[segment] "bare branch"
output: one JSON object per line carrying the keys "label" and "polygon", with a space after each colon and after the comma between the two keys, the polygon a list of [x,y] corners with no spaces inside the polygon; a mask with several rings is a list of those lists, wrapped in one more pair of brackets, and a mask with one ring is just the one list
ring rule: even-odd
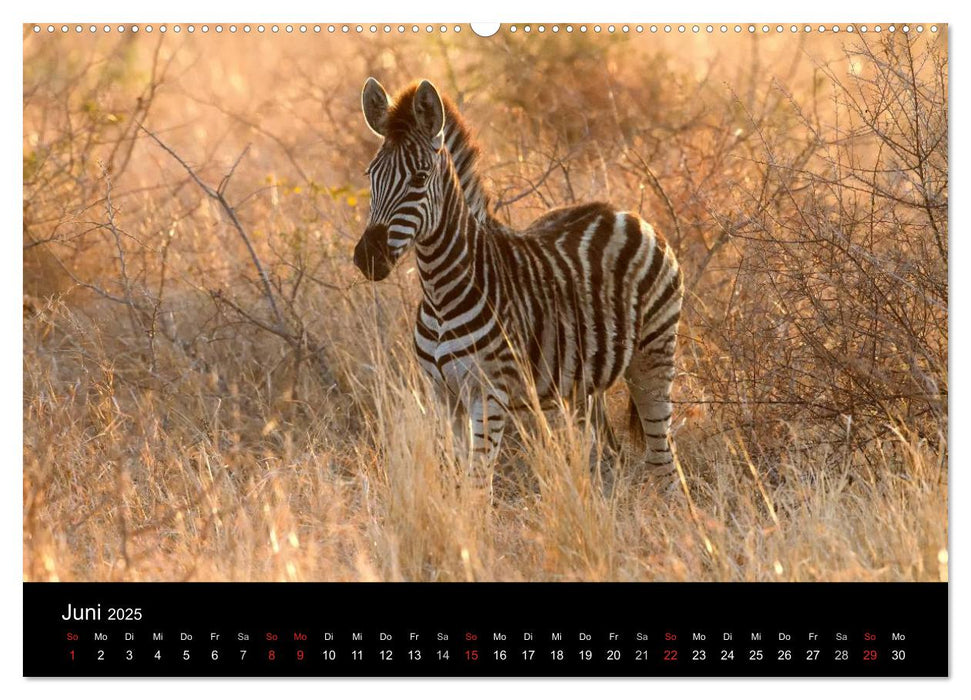
{"label": "bare branch", "polygon": [[214,189],[203,181],[187,163],[176,152],[163,142],[152,132],[139,125],[141,129],[180,164],[204,193],[218,203],[243,241],[261,280],[265,297],[272,311],[276,321],[278,334],[287,335],[287,326],[276,302],[268,276],[258,256],[250,238],[240,222],[233,207],[227,201],[223,193],[238,164],[248,149],[244,150],[234,163],[228,174],[224,177],[218,189]]}

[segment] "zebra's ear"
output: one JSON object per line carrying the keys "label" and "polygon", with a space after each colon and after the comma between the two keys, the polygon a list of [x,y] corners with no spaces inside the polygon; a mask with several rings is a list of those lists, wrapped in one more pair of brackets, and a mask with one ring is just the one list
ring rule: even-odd
{"label": "zebra's ear", "polygon": [[415,117],[418,124],[431,138],[433,147],[437,150],[441,148],[444,140],[443,132],[445,121],[445,115],[443,102],[436,88],[428,80],[423,80],[418,87],[414,97],[413,106]]}
{"label": "zebra's ear", "polygon": [[376,134],[383,137],[386,135],[386,127],[390,101],[387,93],[381,84],[374,77],[368,77],[362,92],[362,107],[366,121],[370,129]]}

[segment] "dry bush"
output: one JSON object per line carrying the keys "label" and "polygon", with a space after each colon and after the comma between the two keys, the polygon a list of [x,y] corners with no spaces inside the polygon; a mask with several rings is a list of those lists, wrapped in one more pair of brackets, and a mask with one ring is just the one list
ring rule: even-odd
{"label": "dry bush", "polygon": [[[736,419],[751,422],[751,443],[759,446],[766,422],[808,421],[829,434],[828,440],[864,442],[889,434],[894,426],[906,426],[935,447],[940,464],[946,459],[947,372],[947,198],[946,63],[928,52],[915,59],[911,41],[890,36],[872,44],[859,42],[847,52],[849,74],[842,78],[831,65],[817,68],[830,93],[825,107],[799,106],[792,95],[786,95],[795,119],[789,132],[778,133],[753,116],[750,131],[762,149],[752,160],[757,186],[740,186],[733,203],[742,220],[724,224],[737,252],[730,300],[705,318],[705,334],[732,362],[705,373],[705,385],[714,395],[749,409]],[[719,352],[709,345],[706,355]]]}
{"label": "dry bush", "polygon": [[[41,580],[938,580],[947,576],[947,37],[742,37],[696,43],[687,37],[519,36],[502,33],[488,40],[470,36],[24,36],[24,577]],[[521,226],[553,205],[606,199],[655,221],[678,251],[688,282],[675,419],[681,478],[673,487],[643,482],[626,450],[615,460],[599,460],[594,438],[572,409],[526,417],[497,468],[494,494],[469,475],[448,414],[412,357],[411,326],[419,289],[410,259],[380,286],[363,283],[349,254],[368,216],[365,166],[377,146],[359,114],[360,86],[371,73],[391,88],[428,76],[459,104],[483,145],[483,170],[501,218]],[[619,387],[608,399],[616,424],[627,398]]]}

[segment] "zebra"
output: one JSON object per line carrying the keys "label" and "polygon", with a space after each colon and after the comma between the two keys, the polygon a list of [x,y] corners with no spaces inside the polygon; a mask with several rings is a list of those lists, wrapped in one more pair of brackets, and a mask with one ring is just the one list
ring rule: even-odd
{"label": "zebra", "polygon": [[603,393],[623,376],[631,393],[628,408],[632,443],[644,449],[643,464],[652,472],[673,472],[670,433],[676,342],[683,297],[683,276],[673,250],[662,235],[636,214],[598,201],[550,210],[520,232],[501,223],[494,215],[476,166],[480,151],[455,106],[426,79],[408,86],[393,99],[373,76],[364,85],[361,101],[366,124],[383,142],[367,169],[371,191],[369,222],[354,250],[353,263],[372,281],[384,280],[407,251],[415,249],[422,294],[414,325],[414,347],[422,369],[464,407],[473,454],[487,460],[495,459],[511,411],[527,407],[529,380],[544,407],[563,397],[591,397],[595,415],[605,422]]}

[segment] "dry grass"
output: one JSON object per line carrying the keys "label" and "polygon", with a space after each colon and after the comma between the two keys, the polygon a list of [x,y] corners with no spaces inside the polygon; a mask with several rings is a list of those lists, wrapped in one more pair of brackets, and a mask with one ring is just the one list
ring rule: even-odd
{"label": "dry grass", "polygon": [[[907,45],[875,42],[862,54],[842,39],[656,39],[651,45],[598,36],[527,44],[513,38],[227,37],[25,37],[24,570],[25,580],[947,580],[947,306],[946,131],[946,54],[930,37]],[[689,284],[675,419],[681,481],[673,486],[645,482],[625,452],[610,470],[590,476],[593,437],[573,415],[531,417],[497,468],[494,497],[467,473],[448,418],[412,357],[410,328],[419,289],[409,260],[382,285],[363,284],[349,257],[367,215],[364,168],[375,147],[358,112],[359,87],[370,73],[392,88],[424,75],[459,101],[483,143],[485,173],[505,217],[520,225],[551,205],[600,197],[642,212],[676,242]],[[870,80],[877,96],[918,94],[917,106],[867,124],[852,106],[867,95]],[[239,216],[240,228],[137,123],[144,124],[221,194]],[[240,233],[250,238],[280,312],[277,319]],[[622,423],[624,388],[608,397],[615,424]]]}

